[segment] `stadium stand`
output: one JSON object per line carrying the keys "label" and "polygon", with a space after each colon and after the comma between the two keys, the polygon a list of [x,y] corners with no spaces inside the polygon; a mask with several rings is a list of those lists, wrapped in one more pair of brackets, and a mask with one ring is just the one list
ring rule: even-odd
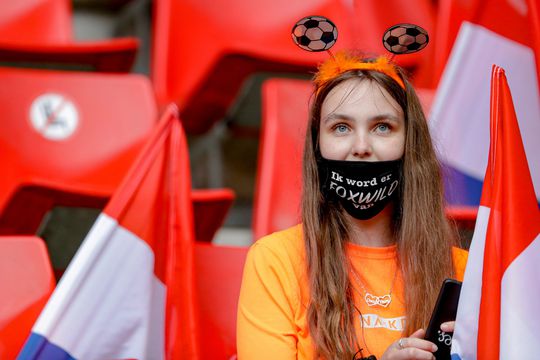
{"label": "stadium stand", "polygon": [[0,8],[0,64],[54,68],[61,68],[107,72],[129,72],[134,62],[140,42],[135,38],[122,38],[99,41],[79,42],[73,40],[72,24],[71,0],[20,0],[3,2]]}

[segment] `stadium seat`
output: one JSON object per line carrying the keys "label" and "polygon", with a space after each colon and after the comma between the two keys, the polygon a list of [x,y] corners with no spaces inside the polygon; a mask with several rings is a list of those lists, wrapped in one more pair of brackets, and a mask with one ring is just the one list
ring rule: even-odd
{"label": "stadium seat", "polygon": [[19,0],[17,1],[3,1],[0,6],[0,63],[12,65],[55,68],[63,68],[81,70],[92,70],[106,72],[129,72],[134,62],[139,43],[136,38],[121,38],[102,41],[74,42],[71,21],[71,0]]}
{"label": "stadium seat", "polygon": [[191,196],[193,202],[193,206],[195,229],[195,239],[198,241],[211,242],[217,231],[223,224],[227,214],[234,200],[235,196],[234,192],[229,189],[192,189]]}
{"label": "stadium seat", "polygon": [[157,113],[151,85],[144,76],[125,74],[105,74],[0,68],[0,106],[3,110],[3,127],[0,136],[0,166],[4,169],[0,182],[0,234],[34,234],[46,212],[56,205],[88,207],[102,207],[119,183],[156,121]]}
{"label": "stadium seat", "polygon": [[332,50],[353,47],[351,30],[352,10],[346,3],[327,0],[320,0],[292,3],[286,0],[259,1],[237,0],[222,1],[200,0],[163,0],[155,2],[152,65],[152,76],[159,105],[173,101],[179,105],[187,133],[203,133],[224,116],[245,79],[254,72],[271,71],[301,72],[307,75],[307,70],[313,70],[318,62],[328,57],[328,53],[308,53],[295,45],[291,38],[291,29],[298,20],[309,15],[320,15],[329,17],[339,29],[337,45]]}
{"label": "stadium seat", "polygon": [[[257,239],[267,234],[292,226],[300,221],[301,170],[304,135],[308,120],[308,107],[313,88],[310,82],[301,80],[272,79],[265,81],[262,91],[262,124],[258,160],[254,206],[253,226],[254,238]],[[426,113],[431,103],[433,92],[425,89],[419,89],[418,94]]]}
{"label": "stadium seat", "polygon": [[292,226],[300,221],[301,171],[303,144],[308,118],[309,99],[313,89],[310,82],[301,80],[269,79],[263,84],[262,93],[262,122],[256,181],[253,222],[254,240],[268,234]]}
{"label": "stadium seat", "polygon": [[[102,208],[114,191],[139,151],[142,144],[156,123],[157,115],[155,102],[149,81],[144,76],[125,74],[104,74],[0,68],[0,105],[4,111],[3,130],[0,134],[0,165],[5,169],[0,181],[0,234],[35,234],[46,213],[56,206],[68,206]],[[194,204],[196,236],[199,241],[211,241],[217,231],[222,224],[234,198],[234,193],[227,189],[193,190],[192,199]],[[68,122],[76,110],[79,122],[75,125]]]}
{"label": "stadium seat", "polygon": [[451,206],[447,208],[446,214],[448,218],[454,221],[458,224],[460,228],[469,229],[471,230],[474,229],[477,215],[478,211],[478,207],[474,206]]}
{"label": "stadium seat", "polygon": [[34,323],[55,287],[55,282],[46,247],[42,239],[31,236],[0,236],[0,359],[15,359],[19,351],[29,334]]}
{"label": "stadium seat", "polygon": [[200,359],[219,359],[230,360],[236,358],[236,321],[237,307],[244,264],[248,249],[244,247],[234,247],[216,246],[196,241],[195,250],[195,273],[198,309],[199,307],[200,355]]}
{"label": "stadium seat", "polygon": [[[301,18],[310,15],[323,15],[334,21],[339,31],[338,41],[332,52],[343,48],[360,50],[369,54],[387,53],[382,44],[383,31],[398,22],[413,22],[423,26],[431,35],[434,30],[435,10],[431,0],[418,0],[404,4],[398,0],[383,3],[375,1],[359,1],[351,3],[322,0],[295,3],[293,7],[287,0],[261,1],[234,0],[228,1],[163,0],[155,2],[152,65],[152,76],[159,105],[173,101],[179,104],[187,132],[197,134],[205,133],[217,120],[223,118],[245,79],[254,72],[298,72],[308,75],[320,61],[329,58],[327,52],[309,54],[294,45],[290,35],[293,24]],[[422,53],[397,56],[396,60],[412,72],[431,66],[433,47],[428,46]],[[423,86],[430,85],[432,71],[425,71],[427,79],[421,76],[415,77],[415,82]]]}

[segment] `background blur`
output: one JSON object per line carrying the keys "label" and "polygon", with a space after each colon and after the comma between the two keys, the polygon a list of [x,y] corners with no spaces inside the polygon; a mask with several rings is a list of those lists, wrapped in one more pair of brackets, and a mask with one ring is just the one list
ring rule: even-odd
{"label": "background blur", "polygon": [[[265,78],[272,76],[299,77],[309,79],[310,75],[263,73],[258,73],[247,80],[223,122],[215,125],[208,134],[196,135],[188,135],[192,173],[192,187],[197,188],[230,188],[235,192],[236,198],[225,220],[224,227],[219,230],[212,243],[226,245],[249,245],[253,240],[251,227],[253,202],[261,116],[261,84]],[[73,0],[73,28],[75,39],[79,41],[98,40],[129,36],[135,36],[141,41],[132,72],[149,76],[152,40],[152,13],[153,5],[151,0]],[[42,225],[38,234],[46,240],[54,268],[65,268],[69,262],[99,213],[100,209],[69,207],[56,207],[49,215]],[[235,125],[242,127],[242,134],[232,134],[230,128]]]}
{"label": "background blur", "polygon": [[[154,3],[150,0],[73,0],[72,5],[73,42],[97,41],[134,36],[139,40],[139,46],[131,72],[150,77],[154,81],[159,108],[179,94],[181,108],[187,92],[179,83],[199,90],[189,101],[195,103],[201,98],[200,103],[188,108],[182,116],[191,124],[206,123],[202,126],[187,125],[192,181],[192,187],[201,189],[228,188],[234,192],[235,198],[222,226],[211,241],[215,244],[240,246],[250,244],[261,232],[254,234],[254,207],[259,156],[261,158],[262,84],[269,78],[310,79],[315,69],[316,63],[329,55],[308,53],[295,47],[290,39],[288,30],[301,16],[316,15],[307,11],[321,11],[335,21],[340,32],[337,48],[358,48],[376,54],[386,53],[381,43],[383,30],[399,21],[415,22],[428,30],[433,39],[426,49],[417,54],[398,56],[398,60],[409,72],[419,91],[427,112],[433,99],[437,82],[451,47],[439,38],[437,51],[433,45],[434,19],[443,12],[449,2],[418,1],[408,5],[404,2],[394,1],[392,6],[396,11],[389,13],[384,6],[375,7],[369,2],[324,2],[291,4],[289,17],[283,16],[281,21],[287,20],[266,44],[263,34],[258,44],[242,44],[243,36],[249,35],[248,25],[260,30],[265,28],[265,20],[257,14],[280,7],[262,3],[242,7],[241,2],[230,4],[239,20],[221,21],[220,16],[226,4],[206,2],[169,2]],[[55,206],[43,219],[36,234],[45,239],[55,270],[65,268],[99,213],[99,208]],[[198,63],[212,56],[212,48],[224,49],[236,41],[233,46],[249,48],[240,56],[225,54],[216,65],[217,70],[206,69],[203,81],[190,74]],[[288,161],[286,153],[276,157],[273,171],[285,176],[290,166],[286,164],[279,170],[282,161]],[[468,246],[472,228],[470,220],[461,230],[464,247]],[[224,76],[223,71],[240,74],[242,80],[236,86],[233,78]],[[258,52],[267,51],[255,66],[250,58],[259,56]],[[189,19],[189,11],[199,16],[197,7],[201,8],[200,20]],[[457,26],[449,27],[449,39],[456,35]],[[280,217],[281,205],[276,205],[272,216]],[[158,82],[151,66],[155,72],[165,67]],[[214,104],[218,104],[217,109],[210,109],[208,117],[203,112]],[[265,202],[272,202],[275,195],[271,190]],[[356,14],[356,20],[350,21],[348,11]],[[224,98],[219,92],[221,86],[229,98]],[[157,38],[164,42],[158,46],[152,42]],[[291,204],[295,201],[296,194],[291,194]],[[307,109],[307,100],[299,104]],[[300,118],[297,123],[305,123],[306,118]],[[182,21],[190,21],[190,26],[184,25]],[[155,12],[159,9],[163,13],[158,16]],[[159,51],[165,52],[163,61]],[[273,177],[265,181],[274,182]],[[299,92],[306,93],[305,87]],[[290,106],[285,102],[282,107]]]}
{"label": "background blur", "polygon": [[[68,310],[86,301],[84,287],[96,305],[128,306],[137,325],[165,318],[166,351],[201,352],[201,358],[235,359],[236,306],[247,247],[256,239],[299,222],[302,150],[312,86],[309,80],[320,62],[331,56],[326,52],[313,53],[299,49],[290,38],[293,25],[306,16],[320,15],[333,20],[340,34],[331,51],[356,50],[367,56],[389,55],[382,42],[386,30],[401,47],[420,43],[426,36],[404,31],[409,25],[392,28],[397,24],[416,24],[427,31],[431,42],[420,52],[395,56],[392,60],[405,69],[420,98],[443,169],[448,218],[458,226],[463,247],[468,249],[482,191],[489,150],[491,69],[494,63],[505,69],[536,195],[540,199],[540,75],[540,12],[537,0],[79,0],[3,0],[0,6],[0,199],[0,293],[7,294],[0,303],[0,358],[14,358],[52,292],[65,304],[47,326],[60,321],[68,336],[84,338],[93,334],[81,313],[94,318],[94,306],[75,313]],[[123,206],[113,221],[131,219],[127,231],[141,236],[131,244],[147,251],[148,266],[141,268],[137,257],[117,247],[116,230],[104,237],[96,229],[60,287],[55,287],[95,220],[112,196]],[[159,294],[143,287],[155,282],[167,286],[167,306],[132,307],[132,289],[148,302]],[[142,151],[167,107],[170,135],[154,153]],[[144,179],[124,192],[117,191],[140,153],[144,156],[131,179]],[[105,328],[98,319],[93,325],[98,338],[109,340],[102,332],[124,326],[122,315],[109,327],[107,311]],[[121,351],[125,339],[136,339],[127,324],[129,334],[120,331],[115,338]],[[167,307],[189,301],[197,301],[181,307],[183,314]],[[188,149],[184,145],[177,115],[187,136]],[[201,342],[195,341],[194,324],[199,323]],[[145,357],[137,355],[97,356],[97,358]],[[75,349],[63,339],[47,340],[62,342],[68,352]],[[144,326],[135,326],[146,335],[156,335]],[[150,281],[139,281],[139,269]],[[115,304],[116,294],[127,302]],[[129,280],[120,282],[122,270]],[[70,331],[75,322],[81,331]],[[106,292],[102,297],[94,285]],[[160,345],[149,338],[149,345]]]}

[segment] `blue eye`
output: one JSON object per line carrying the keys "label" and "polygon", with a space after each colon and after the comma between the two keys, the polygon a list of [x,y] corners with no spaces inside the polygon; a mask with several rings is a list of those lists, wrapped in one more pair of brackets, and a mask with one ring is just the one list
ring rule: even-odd
{"label": "blue eye", "polygon": [[348,127],[346,125],[340,124],[336,126],[334,127],[336,128],[334,128],[337,133],[344,133],[348,131]]}
{"label": "blue eye", "polygon": [[384,123],[381,123],[377,125],[376,128],[377,131],[385,133],[386,132],[390,131],[390,127],[389,125]]}

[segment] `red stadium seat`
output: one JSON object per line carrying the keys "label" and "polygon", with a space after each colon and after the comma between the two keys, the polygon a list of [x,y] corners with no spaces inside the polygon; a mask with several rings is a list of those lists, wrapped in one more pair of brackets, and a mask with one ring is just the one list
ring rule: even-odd
{"label": "red stadium seat", "polygon": [[[276,231],[281,230],[298,223],[300,219],[300,199],[302,186],[301,169],[304,136],[308,118],[308,109],[310,97],[313,90],[310,82],[300,80],[270,79],[264,83],[262,92],[263,114],[254,205],[253,230],[255,239]],[[450,210],[449,217],[455,219],[459,225],[467,227],[476,217],[474,209]],[[418,94],[426,112],[429,110],[433,94],[430,90],[419,89]]]}
{"label": "red stadium seat", "polygon": [[310,82],[298,80],[272,79],[265,82],[262,90],[263,112],[262,117],[261,140],[259,147],[258,165],[255,194],[253,224],[254,240],[268,234],[292,226],[300,221],[301,170],[304,135],[307,127],[309,100],[313,89]]}
{"label": "red stadium seat", "polygon": [[[383,30],[398,22],[414,22],[433,33],[435,10],[430,0],[417,0],[405,4],[398,0],[387,2],[373,1],[341,2],[321,0],[290,3],[286,0],[260,1],[234,0],[230,1],[190,0],[163,0],[155,2],[152,65],[152,76],[159,105],[173,101],[179,104],[185,124],[186,131],[190,133],[204,133],[218,120],[223,118],[245,79],[255,72],[270,71],[303,72],[312,71],[317,63],[329,57],[328,53],[309,54],[293,45],[290,34],[293,24],[302,17],[310,15],[326,16],[335,22],[339,30],[337,45],[331,51],[336,51],[342,48],[357,49],[367,53],[379,54],[387,52],[382,45]],[[433,47],[429,47],[418,54],[397,56],[396,61],[413,71],[429,67],[431,63]],[[418,78],[417,84],[428,85],[431,79]],[[432,72],[426,71],[430,77]]]}
{"label": "red stadium seat", "polygon": [[353,47],[351,34],[352,10],[346,3],[327,0],[292,2],[285,0],[271,0],[259,1],[237,0],[220,1],[206,0],[161,0],[155,2],[152,65],[152,76],[159,105],[174,101],[179,105],[187,133],[203,133],[211,127],[214,122],[222,118],[246,78],[255,72],[268,71],[300,71],[313,70],[318,62],[328,57],[328,53],[310,54],[296,46],[291,39],[291,30],[296,21],[308,15],[319,15],[326,16],[335,22],[339,30],[338,43],[332,50]]}
{"label": "red stadium seat", "polygon": [[[0,234],[35,234],[45,214],[55,206],[103,207],[118,185],[156,121],[157,115],[155,102],[149,81],[143,76],[126,74],[116,75],[0,68],[0,105],[4,111],[3,130],[0,134],[0,165],[5,169],[0,181]],[[222,224],[234,198],[234,193],[227,189],[195,190],[192,195],[194,205],[197,240],[211,241],[216,231]],[[66,138],[51,139],[55,127],[63,127],[74,132]],[[35,128],[33,124],[41,119],[49,124],[51,134]],[[73,110],[78,112],[78,124],[74,126],[61,119],[72,117]],[[54,95],[39,100],[45,94]]]}
{"label": "red stadium seat", "polygon": [[242,247],[226,247],[197,242],[195,246],[195,271],[197,298],[199,311],[200,353],[200,359],[221,359],[228,360],[236,358],[236,314],[244,263],[248,248]]}
{"label": "red stadium seat", "polygon": [[157,113],[151,85],[144,76],[125,74],[121,75],[29,70],[0,68],[0,106],[3,110],[2,132],[0,132],[0,166],[4,169],[0,181],[0,234],[34,234],[46,212],[56,205],[90,207],[101,207],[116,188],[156,121]]}
{"label": "red stadium seat", "polygon": [[126,72],[131,69],[138,49],[138,40],[134,38],[113,39],[104,41],[74,42],[72,33],[71,18],[71,0],[18,0],[16,1],[3,1],[0,7],[0,63],[19,64],[26,66],[31,65],[62,67],[71,69],[92,70],[107,72]]}
{"label": "red stadium seat", "polygon": [[[144,76],[124,74],[120,75],[12,69],[0,67],[0,105],[4,111],[3,130],[0,134],[0,166],[5,169],[0,180],[0,234],[35,234],[45,214],[55,206],[103,207],[118,185],[156,121],[157,115],[155,102],[149,81]],[[196,237],[202,241],[211,241],[218,229],[222,224],[234,198],[234,193],[227,189],[195,190],[192,195],[195,213]],[[47,138],[42,130],[37,131],[32,122],[41,119],[50,122],[49,128],[62,126],[74,129],[71,136],[57,139]],[[72,111],[78,111],[78,125],[73,127],[65,121],[54,122],[72,116]],[[43,100],[36,100],[45,94],[54,94]]]}
{"label": "red stadium seat", "polygon": [[195,237],[197,241],[211,242],[218,229],[222,226],[228,212],[234,200],[235,196],[234,192],[229,189],[192,189],[191,196],[193,203],[193,207],[195,227]]}
{"label": "red stadium seat", "polygon": [[42,239],[31,236],[1,236],[0,242],[0,359],[15,359],[19,351],[29,334],[34,323],[55,287],[54,277],[46,248]]}
{"label": "red stadium seat", "polygon": [[473,230],[475,225],[478,209],[478,207],[472,206],[452,206],[448,207],[446,213],[448,218],[455,221],[461,228]]}

